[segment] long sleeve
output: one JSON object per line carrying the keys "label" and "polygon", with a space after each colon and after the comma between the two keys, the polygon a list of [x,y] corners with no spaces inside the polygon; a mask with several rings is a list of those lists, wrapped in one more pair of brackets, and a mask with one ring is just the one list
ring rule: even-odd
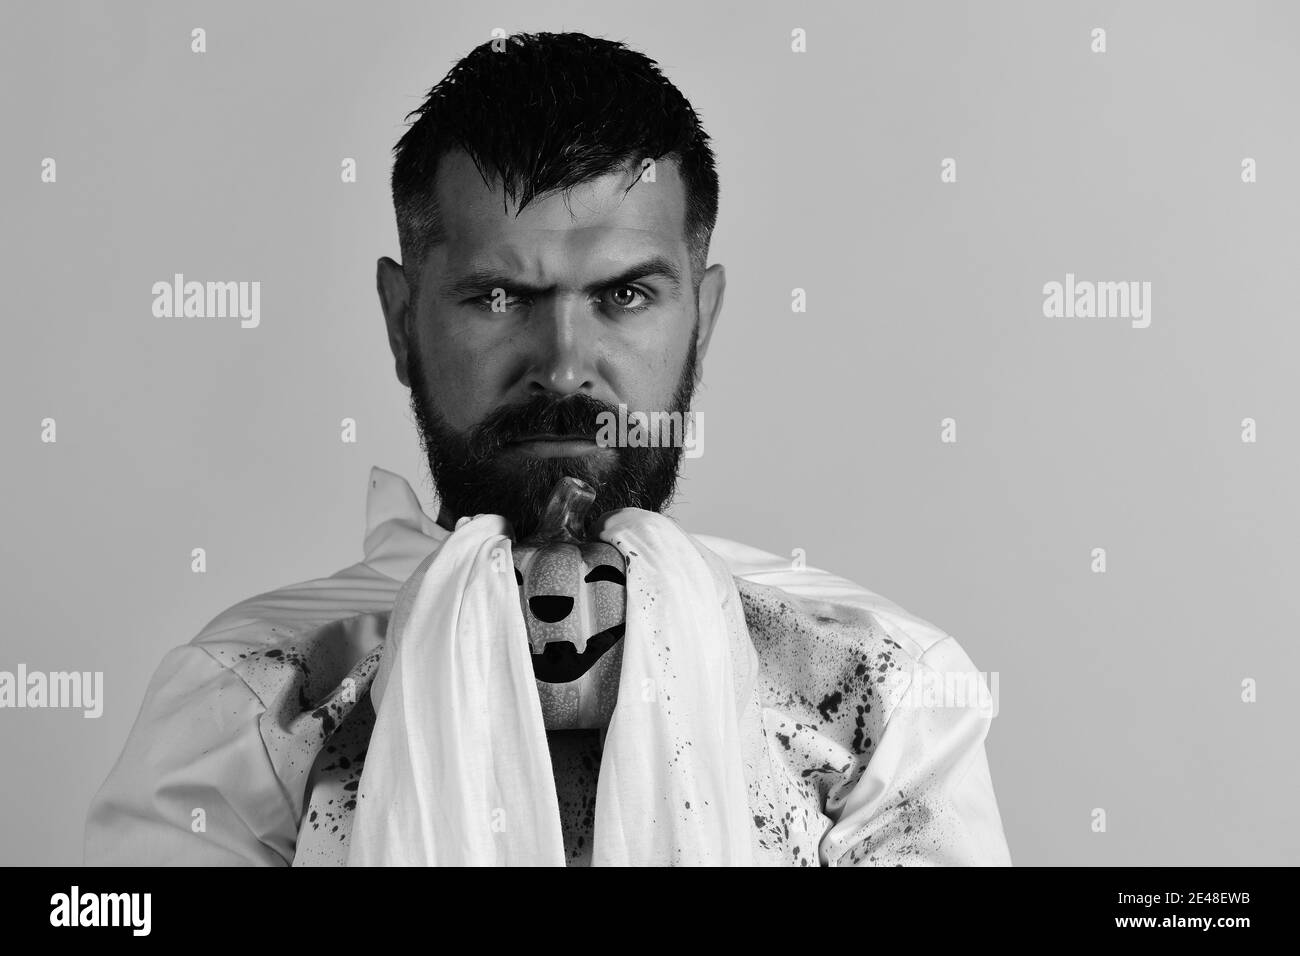
{"label": "long sleeve", "polygon": [[236,673],[217,662],[203,647],[188,644],[167,653],[150,682],[140,712],[120,757],[90,806],[85,831],[86,865],[130,865],[287,866],[293,857],[297,820],[268,755],[258,725],[266,707]]}
{"label": "long sleeve", "polygon": [[992,717],[973,694],[963,701],[951,699],[928,700],[918,683],[941,689],[948,674],[950,687],[977,673],[972,662],[953,637],[945,637],[923,653],[886,721],[884,731],[860,779],[826,810],[835,822],[822,839],[820,853],[826,865],[860,865],[1011,866],[1011,861],[994,793],[984,745]]}

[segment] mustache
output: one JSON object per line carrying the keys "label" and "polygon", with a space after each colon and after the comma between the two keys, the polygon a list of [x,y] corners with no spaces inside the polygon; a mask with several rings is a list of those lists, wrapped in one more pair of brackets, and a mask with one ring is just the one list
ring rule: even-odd
{"label": "mustache", "polygon": [[499,408],[489,415],[472,430],[468,442],[469,458],[480,461],[491,458],[507,445],[531,436],[574,436],[595,441],[600,428],[600,415],[607,414],[617,416],[619,408],[584,394],[577,394],[560,400],[540,394],[519,404]]}

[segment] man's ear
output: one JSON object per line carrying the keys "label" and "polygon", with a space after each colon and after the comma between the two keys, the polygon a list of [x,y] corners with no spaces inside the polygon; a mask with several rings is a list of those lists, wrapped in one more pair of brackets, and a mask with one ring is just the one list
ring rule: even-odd
{"label": "man's ear", "polygon": [[696,376],[702,375],[702,364],[714,330],[721,314],[726,284],[725,268],[720,264],[714,264],[705,270],[700,283],[698,295],[698,312],[699,318],[696,348]]}
{"label": "man's ear", "polygon": [[408,353],[411,347],[408,335],[410,299],[409,288],[402,266],[388,257],[381,257],[377,264],[377,289],[386,324],[390,348],[395,360],[397,377],[403,386],[411,388],[407,372]]}

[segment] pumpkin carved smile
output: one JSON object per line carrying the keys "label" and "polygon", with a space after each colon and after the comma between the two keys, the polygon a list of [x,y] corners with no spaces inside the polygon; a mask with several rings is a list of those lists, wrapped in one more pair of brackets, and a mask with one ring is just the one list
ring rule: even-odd
{"label": "pumpkin carved smile", "polygon": [[532,659],[535,679],[554,684],[572,682],[586,674],[606,652],[612,648],[623,636],[625,625],[621,623],[587,639],[586,651],[579,653],[574,645],[567,642],[549,642],[541,653],[534,653]]}

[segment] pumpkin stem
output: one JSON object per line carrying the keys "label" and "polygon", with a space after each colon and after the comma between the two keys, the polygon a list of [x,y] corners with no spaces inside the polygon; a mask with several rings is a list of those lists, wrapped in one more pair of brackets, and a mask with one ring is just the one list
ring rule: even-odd
{"label": "pumpkin stem", "polygon": [[587,514],[597,494],[588,483],[577,477],[565,476],[557,481],[547,505],[546,510],[538,530],[531,540],[539,543],[576,542],[583,540]]}

